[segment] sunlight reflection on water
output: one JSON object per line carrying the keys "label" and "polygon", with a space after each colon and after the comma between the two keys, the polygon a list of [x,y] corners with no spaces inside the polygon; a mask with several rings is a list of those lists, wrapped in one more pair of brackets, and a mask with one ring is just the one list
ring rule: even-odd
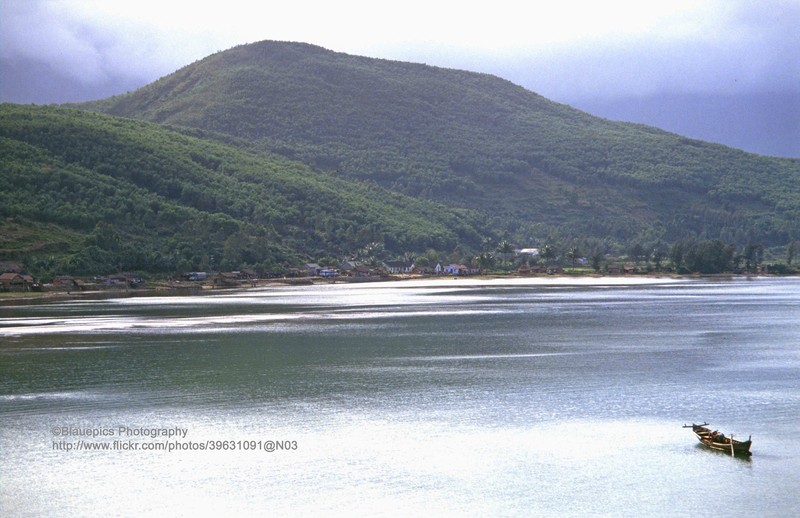
{"label": "sunlight reflection on water", "polygon": [[[584,279],[549,281],[395,283],[278,288],[196,297],[134,298],[0,309],[0,371],[0,452],[0,515],[337,515],[670,516],[703,513],[724,516],[793,516],[800,479],[800,442],[796,433],[800,409],[800,285],[797,280],[728,281],[602,280],[599,287]],[[54,427],[184,427],[189,442],[295,440],[298,448],[278,451],[60,451],[52,445],[66,437],[53,434]],[[754,435],[754,457],[745,461],[707,452],[681,424],[706,418],[728,433]]]}

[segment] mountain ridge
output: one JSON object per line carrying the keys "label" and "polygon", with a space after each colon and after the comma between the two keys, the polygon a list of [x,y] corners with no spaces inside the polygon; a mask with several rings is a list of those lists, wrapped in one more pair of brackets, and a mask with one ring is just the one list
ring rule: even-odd
{"label": "mountain ridge", "polygon": [[[80,106],[123,116],[213,130],[247,139],[266,150],[277,152],[345,178],[368,181],[408,195],[490,214],[518,241],[543,240],[554,233],[564,239],[602,233],[616,240],[659,240],[668,242],[691,236],[743,242],[755,231],[747,220],[764,220],[766,213],[796,212],[800,191],[792,182],[800,176],[800,160],[765,157],[689,138],[644,125],[604,120],[550,100],[493,75],[336,53],[310,44],[266,41],[236,47],[211,55],[132,93]],[[769,246],[788,241],[800,232],[792,218],[784,218],[770,229],[758,231]],[[664,194],[671,194],[672,211],[663,201]],[[713,211],[711,226],[696,221],[708,219]],[[521,232],[512,230],[521,224],[529,228]],[[599,228],[587,230],[589,222]]]}
{"label": "mountain ridge", "polygon": [[[210,256],[227,257],[225,265],[261,264],[264,268],[327,255],[351,255],[375,245],[393,256],[430,250],[455,259],[494,250],[501,239],[521,247],[544,246],[623,252],[631,248],[661,250],[678,241],[720,240],[740,248],[755,244],[779,250],[800,236],[800,160],[766,157],[689,138],[644,125],[604,120],[550,100],[501,78],[487,74],[336,53],[314,45],[270,41],[238,46],[206,57],[133,92],[98,101],[54,107],[0,106],[0,141],[11,187],[0,200],[0,213],[15,225],[0,245],[18,256],[48,252],[72,256],[83,269],[121,267],[119,244],[103,250],[116,240],[151,255],[130,263],[158,271],[202,267]],[[33,192],[25,183],[26,176],[42,189]],[[113,203],[127,204],[128,212],[120,213]],[[111,228],[101,225],[103,215],[111,217]],[[94,215],[87,199],[99,204]],[[126,190],[136,195],[124,202]]]}

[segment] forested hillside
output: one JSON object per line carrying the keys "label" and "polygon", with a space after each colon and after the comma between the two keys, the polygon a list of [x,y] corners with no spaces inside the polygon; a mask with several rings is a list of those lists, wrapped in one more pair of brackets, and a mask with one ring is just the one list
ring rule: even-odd
{"label": "forested hillside", "polygon": [[260,147],[306,163],[340,177],[374,183],[397,192],[483,213],[493,228],[521,246],[553,242],[566,243],[587,238],[652,246],[690,238],[718,239],[741,246],[754,242],[775,248],[800,237],[800,160],[770,158],[690,139],[645,126],[603,120],[553,102],[502,79],[490,75],[346,55],[301,43],[262,42],[230,49],[197,62],[135,92],[82,106],[113,114],[216,131],[250,140]]}
{"label": "forested hillside", "polygon": [[515,247],[541,247],[553,256],[618,252],[636,256],[658,250],[661,258],[672,246],[674,266],[697,271],[720,269],[693,266],[690,252],[722,250],[726,266],[747,250],[783,250],[800,239],[800,161],[760,156],[675,135],[654,128],[599,119],[544,98],[500,78],[483,74],[346,55],[299,43],[264,42],[237,47],[196,62],[135,92],[73,107],[0,106],[0,163],[4,187],[0,192],[0,259],[23,259],[40,273],[105,273],[115,271],[179,272],[216,266],[225,270],[251,266],[275,272],[301,261],[385,251],[382,259],[433,251],[443,260],[467,261],[479,254],[485,259],[502,245],[504,255]]}
{"label": "forested hillside", "polygon": [[0,105],[0,150],[3,184],[0,194],[0,249],[4,259],[24,259],[39,272],[100,274],[116,271],[171,272],[207,268],[212,257],[218,267],[231,269],[252,266],[275,271],[299,261],[331,255],[353,254],[372,243],[378,243],[394,254],[436,246],[451,250],[459,244],[476,247],[487,234],[475,213],[457,211],[382,190],[377,187],[336,178],[282,157],[248,150],[229,138],[219,139],[193,131],[179,131],[154,124],[67,108]]}

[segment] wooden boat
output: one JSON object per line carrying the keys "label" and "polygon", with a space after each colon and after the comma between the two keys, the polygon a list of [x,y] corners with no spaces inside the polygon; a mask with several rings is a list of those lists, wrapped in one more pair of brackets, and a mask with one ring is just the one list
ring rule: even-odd
{"label": "wooden boat", "polygon": [[708,423],[699,424],[684,425],[683,428],[691,428],[702,444],[710,448],[728,453],[732,455],[742,455],[747,456],[751,455],[750,448],[752,443],[750,435],[747,441],[741,441],[734,439],[732,435],[728,437],[721,433],[715,430],[713,431],[708,427]]}

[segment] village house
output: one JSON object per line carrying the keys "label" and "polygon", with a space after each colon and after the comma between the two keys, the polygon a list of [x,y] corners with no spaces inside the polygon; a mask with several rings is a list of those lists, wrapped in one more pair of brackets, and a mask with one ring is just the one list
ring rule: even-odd
{"label": "village house", "polygon": [[414,266],[413,262],[399,261],[387,261],[383,263],[383,265],[386,271],[391,274],[407,274],[412,273]]}
{"label": "village house", "polygon": [[480,270],[476,268],[471,268],[468,266],[461,264],[449,264],[443,268],[440,264],[437,264],[435,269],[437,273],[442,273],[446,275],[474,275],[480,272]]}
{"label": "village house", "polygon": [[358,265],[348,257],[344,257],[339,266],[339,269],[346,272],[347,271],[353,270]]}
{"label": "village house", "polygon": [[420,266],[419,266],[415,264],[414,266],[413,273],[424,275],[427,275],[435,273],[435,268],[428,265]]}
{"label": "village house", "polygon": [[543,274],[548,273],[548,269],[543,265],[536,265],[530,266],[524,265],[519,267],[517,271],[520,275]]}
{"label": "village house", "polygon": [[249,268],[245,268],[238,272],[240,280],[253,281],[258,280],[258,273],[253,269]]}
{"label": "village house", "polygon": [[77,279],[71,276],[65,275],[54,277],[52,281],[52,285],[61,289],[66,289],[67,291],[76,290],[84,290],[86,287],[86,283],[81,279]]}
{"label": "village house", "polygon": [[363,264],[355,265],[355,268],[349,272],[350,275],[356,277],[369,277],[373,273],[371,268],[367,265]]}
{"label": "village house", "polygon": [[213,280],[214,285],[232,286],[236,286],[240,284],[240,272],[236,271],[237,272],[219,272]]}
{"label": "village house", "polygon": [[539,248],[523,248],[515,251],[518,256],[526,256],[530,258],[534,258],[539,256],[540,252]]}
{"label": "village house", "polygon": [[319,264],[315,263],[307,263],[303,266],[306,272],[306,275],[311,276],[318,276],[322,268]]}
{"label": "village house", "polygon": [[140,287],[143,283],[141,278],[132,274],[114,274],[100,279],[106,286],[126,286],[132,288]]}
{"label": "village house", "polygon": [[36,284],[32,276],[14,272],[9,272],[7,273],[0,274],[0,287],[5,291],[28,291],[33,290]]}
{"label": "village house", "polygon": [[626,263],[624,264],[611,264],[607,265],[606,270],[608,274],[631,274],[636,273],[636,266],[632,263]]}

